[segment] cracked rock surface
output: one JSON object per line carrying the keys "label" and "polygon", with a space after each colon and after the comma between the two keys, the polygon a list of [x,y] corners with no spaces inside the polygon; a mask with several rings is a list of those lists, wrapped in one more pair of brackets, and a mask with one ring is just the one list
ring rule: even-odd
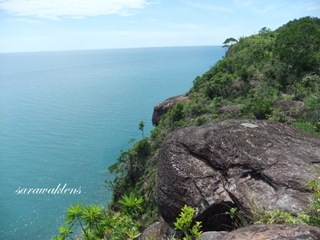
{"label": "cracked rock surface", "polygon": [[276,208],[295,214],[306,208],[310,195],[306,183],[311,179],[320,177],[320,138],[302,132],[286,125],[264,121],[227,120],[222,122],[204,126],[183,128],[178,130],[165,140],[160,151],[158,162],[158,171],[157,194],[162,217],[169,223],[173,223],[178,216],[182,207],[186,204],[197,209],[196,219],[203,222],[204,230],[230,230],[230,217],[226,213],[230,207],[236,207],[249,214],[253,211],[260,209],[270,210]]}
{"label": "cracked rock surface", "polygon": [[290,240],[320,240],[320,229],[318,228],[305,225],[284,225],[268,224],[266,225],[254,225],[246,227],[240,228],[236,230],[229,233],[227,232],[207,232],[203,234],[200,240],[269,240],[273,239]]}

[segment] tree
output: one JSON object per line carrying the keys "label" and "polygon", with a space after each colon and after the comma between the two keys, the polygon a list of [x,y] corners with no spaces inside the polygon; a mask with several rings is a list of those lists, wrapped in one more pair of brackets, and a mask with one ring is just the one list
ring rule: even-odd
{"label": "tree", "polygon": [[272,32],[271,31],[271,29],[266,27],[264,27],[260,29],[259,32],[260,35],[264,34]]}
{"label": "tree", "polygon": [[144,138],[144,126],[145,126],[143,121],[140,121],[139,125],[139,129],[142,133],[142,138]]}
{"label": "tree", "polygon": [[281,62],[283,62],[298,74],[302,73],[304,71],[315,72],[319,71],[318,68],[317,63],[320,57],[319,53],[320,49],[320,28],[316,21],[310,17],[306,17],[301,19],[290,22],[284,28],[280,29],[280,33],[277,37],[275,44],[275,50]]}
{"label": "tree", "polygon": [[234,38],[230,37],[231,38],[227,38],[223,43],[224,44],[223,47],[229,48],[229,47],[238,42],[239,41]]}

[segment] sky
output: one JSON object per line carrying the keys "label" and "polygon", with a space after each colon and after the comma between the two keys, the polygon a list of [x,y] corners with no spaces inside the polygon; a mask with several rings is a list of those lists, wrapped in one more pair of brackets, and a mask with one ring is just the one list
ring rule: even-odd
{"label": "sky", "polygon": [[263,26],[274,30],[291,20],[306,16],[320,17],[320,0],[224,0],[220,1],[214,0],[0,0],[0,52],[15,52],[48,51],[94,49],[127,48],[177,46],[200,46],[221,45],[226,38],[232,37],[237,38],[257,33]]}

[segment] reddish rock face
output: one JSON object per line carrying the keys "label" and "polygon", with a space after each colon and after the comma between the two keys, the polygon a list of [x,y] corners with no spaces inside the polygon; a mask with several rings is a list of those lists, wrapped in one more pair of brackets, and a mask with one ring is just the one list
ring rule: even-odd
{"label": "reddish rock face", "polygon": [[170,137],[166,139],[160,151],[158,162],[158,177],[157,188],[158,202],[162,216],[168,223],[173,223],[178,216],[182,207],[186,204],[197,209],[196,219],[203,222],[204,230],[229,230],[232,223],[227,212],[230,207],[236,207],[249,214],[258,208],[267,210],[277,208],[295,214],[305,209],[311,196],[306,185],[309,180],[320,177],[320,138],[307,134],[286,125],[264,121],[251,121],[229,120],[205,126],[182,128],[173,133]]}

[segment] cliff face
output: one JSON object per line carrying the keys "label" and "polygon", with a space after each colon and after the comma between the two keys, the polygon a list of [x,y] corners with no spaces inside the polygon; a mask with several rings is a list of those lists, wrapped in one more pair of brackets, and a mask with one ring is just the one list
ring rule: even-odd
{"label": "cliff face", "polygon": [[[171,98],[156,106],[153,117],[154,129],[149,137],[133,143],[131,148],[123,152],[109,170],[116,175],[114,181],[107,184],[113,191],[113,198],[109,207],[105,212],[96,206],[91,206],[93,210],[104,213],[94,220],[101,222],[87,225],[94,227],[88,233],[97,233],[99,239],[112,237],[118,234],[117,239],[125,239],[134,230],[154,224],[142,235],[142,239],[146,239],[150,236],[160,240],[165,239],[164,235],[172,237],[176,233],[172,226],[185,203],[196,209],[195,220],[201,220],[205,230],[219,230],[219,233],[207,233],[202,240],[215,239],[320,239],[319,228],[302,225],[271,225],[251,226],[227,233],[221,230],[229,231],[242,225],[254,223],[253,214],[260,211],[276,209],[282,222],[296,222],[295,216],[305,210],[310,200],[311,194],[320,194],[320,93],[320,19],[306,17],[288,23],[273,32],[264,28],[257,34],[239,39],[236,44],[230,46],[224,58],[219,61],[208,71],[195,79],[192,87],[187,94]],[[304,221],[310,224],[320,226],[319,195],[314,200],[313,212]],[[115,222],[110,223],[111,235],[105,236],[105,223],[111,220]],[[305,187],[308,180],[314,180],[315,184],[312,189]],[[124,206],[130,207],[130,211],[119,213]],[[89,208],[71,207],[71,213],[78,208],[83,211]],[[271,212],[271,221],[278,221],[277,217]],[[313,135],[302,133],[298,128]],[[71,231],[65,227],[61,230]],[[159,211],[164,219],[159,216]]]}
{"label": "cliff face", "polygon": [[163,144],[159,155],[157,171],[158,170],[157,192],[159,208],[162,216],[168,223],[173,223],[180,213],[180,209],[186,204],[197,209],[196,219],[202,221],[204,229],[217,230],[230,230],[233,226],[228,210],[232,207],[240,209],[248,215],[252,215],[254,211],[263,210],[279,209],[294,214],[302,212],[308,206],[311,195],[307,187],[308,180],[318,178],[320,171],[320,138],[309,135],[286,125],[264,121],[229,120],[213,124],[197,127],[189,127],[180,129],[172,134]]}
{"label": "cliff face", "polygon": [[[144,198],[143,208],[145,211],[141,218],[143,227],[159,219],[158,209],[168,223],[174,222],[184,204],[191,205],[197,209],[197,218],[203,221],[206,229],[226,229],[234,224],[232,219],[224,213],[233,206],[250,215],[253,202],[258,203],[259,208],[266,209],[278,208],[295,214],[306,208],[310,194],[306,187],[306,182],[319,177],[319,150],[320,118],[320,19],[307,17],[286,24],[274,31],[265,30],[251,36],[240,38],[237,43],[229,47],[225,57],[219,61],[208,71],[196,79],[187,96],[173,97],[156,106],[153,117],[154,128],[150,137],[137,142],[127,151],[120,156],[113,169],[118,174],[112,186],[117,190],[113,197],[112,207],[116,208],[121,195],[138,191]],[[294,128],[301,129],[314,135],[307,135]],[[225,119],[249,119],[243,121]]]}
{"label": "cliff face", "polygon": [[[202,76],[195,79],[193,86],[188,94],[188,101],[179,103],[179,108],[174,106],[162,116],[162,120],[151,136],[152,141],[161,142],[157,165],[157,201],[161,215],[171,225],[179,215],[184,203],[197,209],[196,220],[202,220],[205,230],[229,230],[235,226],[234,220],[226,213],[231,208],[235,208],[250,216],[254,211],[261,210],[279,209],[295,215],[304,211],[309,203],[311,193],[307,187],[307,181],[318,178],[320,173],[320,142],[319,138],[320,126],[320,19],[308,17],[292,21],[275,31],[262,31],[256,35],[240,39],[237,43],[229,47],[225,58],[221,60],[212,68]],[[310,29],[305,40],[309,44],[299,44],[306,34],[305,29]],[[254,120],[235,120],[221,121],[229,118],[238,119],[256,119]],[[296,129],[297,127],[313,134],[309,135]]]}

